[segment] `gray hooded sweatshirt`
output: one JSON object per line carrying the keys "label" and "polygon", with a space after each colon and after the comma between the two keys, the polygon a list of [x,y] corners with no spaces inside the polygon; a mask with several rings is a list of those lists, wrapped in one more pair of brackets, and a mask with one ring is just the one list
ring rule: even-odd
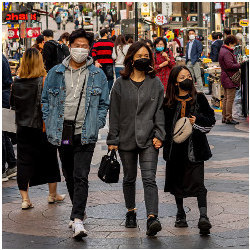
{"label": "gray hooded sweatshirt", "polygon": [[87,61],[85,65],[78,69],[73,69],[69,64],[71,57],[70,55],[63,60],[62,64],[66,67],[65,74],[66,94],[64,114],[64,120],[69,120],[73,121],[75,117],[78,104],[80,96],[80,93],[82,89],[83,83],[85,83],[84,90],[77,117],[76,122],[76,124],[75,135],[80,134],[81,134],[82,130],[82,125],[84,121],[85,113],[85,106],[86,90],[89,73],[88,67],[93,63],[93,59],[89,57],[88,56]]}

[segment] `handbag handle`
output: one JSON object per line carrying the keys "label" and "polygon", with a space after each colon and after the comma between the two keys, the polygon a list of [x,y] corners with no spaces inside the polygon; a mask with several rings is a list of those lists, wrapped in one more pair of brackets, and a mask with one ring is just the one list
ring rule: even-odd
{"label": "handbag handle", "polygon": [[116,160],[117,158],[116,150],[115,149],[111,150],[108,150],[107,156],[111,151],[110,157],[113,159],[115,156]]}

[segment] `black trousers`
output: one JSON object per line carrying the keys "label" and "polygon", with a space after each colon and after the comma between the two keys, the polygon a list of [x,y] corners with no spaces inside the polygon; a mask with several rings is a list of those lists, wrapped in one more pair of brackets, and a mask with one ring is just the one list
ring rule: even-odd
{"label": "black trousers", "polygon": [[88,174],[89,176],[91,162],[95,146],[95,143],[83,145],[81,145],[81,135],[74,135],[73,145],[63,145],[59,147],[59,154],[62,164],[62,168],[63,174],[65,178],[67,187],[70,197],[73,206],[70,218],[72,221],[76,218],[83,220],[85,210],[88,196]]}
{"label": "black trousers", "polygon": [[6,163],[8,164],[8,168],[14,168],[16,165],[17,164],[14,151],[13,146],[11,142],[9,136],[8,138],[7,132],[3,131],[2,132],[2,173],[4,173],[6,169]]}

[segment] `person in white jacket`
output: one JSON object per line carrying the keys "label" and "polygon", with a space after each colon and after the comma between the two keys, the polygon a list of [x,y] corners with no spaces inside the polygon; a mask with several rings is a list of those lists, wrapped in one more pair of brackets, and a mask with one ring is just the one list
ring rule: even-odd
{"label": "person in white jacket", "polygon": [[131,45],[132,44],[127,44],[124,36],[123,35],[119,35],[116,40],[114,46],[113,50],[112,57],[115,62],[115,70],[116,80],[119,76],[120,78],[120,71],[123,70],[124,66],[124,60],[129,48]]}

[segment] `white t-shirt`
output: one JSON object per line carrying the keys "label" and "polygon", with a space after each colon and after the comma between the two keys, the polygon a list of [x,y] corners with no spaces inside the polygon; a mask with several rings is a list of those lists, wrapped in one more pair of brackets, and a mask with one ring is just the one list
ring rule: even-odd
{"label": "white t-shirt", "polygon": [[113,49],[112,57],[115,62],[115,67],[124,67],[123,62],[124,64],[124,60],[129,48],[132,45],[130,44],[126,44],[126,46],[125,44],[121,50],[121,48],[119,45],[117,48],[117,55],[116,53],[115,46]]}

